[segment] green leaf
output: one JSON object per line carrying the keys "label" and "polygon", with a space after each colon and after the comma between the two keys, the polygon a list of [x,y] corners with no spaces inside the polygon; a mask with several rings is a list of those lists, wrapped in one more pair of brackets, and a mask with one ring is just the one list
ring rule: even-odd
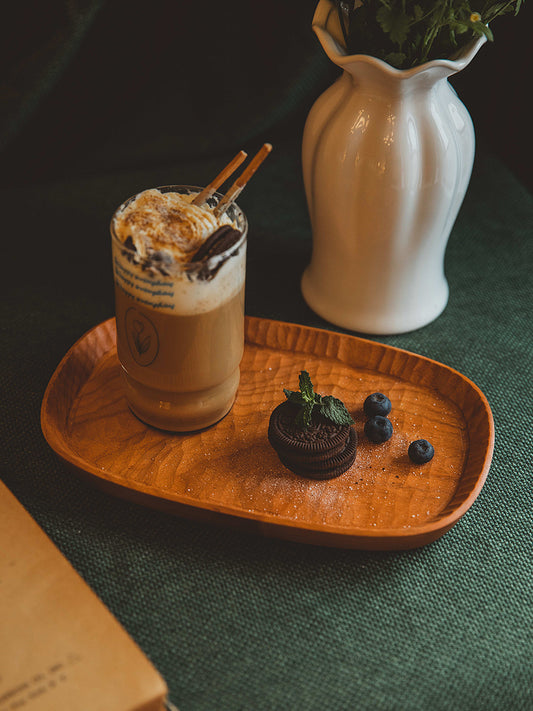
{"label": "green leaf", "polygon": [[288,401],[294,404],[299,405],[304,405],[306,401],[304,399],[302,395],[299,391],[291,391],[284,388],[284,392],[286,396]]}
{"label": "green leaf", "polygon": [[301,428],[307,428],[311,423],[312,414],[314,406],[313,403],[305,403],[296,415],[295,422],[296,425]]}
{"label": "green leaf", "polygon": [[303,398],[308,402],[314,402],[314,392],[313,387],[309,373],[306,371],[301,371],[299,378],[299,384],[301,393]]}
{"label": "green leaf", "polygon": [[455,34],[463,34],[469,30],[471,29],[469,24],[466,22],[461,22],[457,21],[450,25],[451,29],[451,32],[453,32],[455,36]]}
{"label": "green leaf", "polygon": [[415,5],[413,9],[413,13],[414,21],[419,21],[423,18],[424,14],[424,12],[423,8],[419,5]]}
{"label": "green leaf", "polygon": [[493,34],[490,28],[482,22],[480,21],[478,22],[472,22],[468,23],[470,27],[474,33],[480,35],[482,34],[486,36],[488,41],[493,41],[494,39]]}
{"label": "green leaf", "polygon": [[500,14],[503,14],[507,12],[512,10],[513,3],[508,1],[496,3],[484,11],[484,15],[489,18],[494,17]]}
{"label": "green leaf", "polygon": [[384,61],[391,65],[391,66],[395,67],[399,69],[403,68],[406,60],[406,54],[399,52],[388,53],[388,54],[384,56]]}
{"label": "green leaf", "polygon": [[325,418],[338,425],[352,424],[354,422],[343,403],[339,399],[332,396],[322,396],[314,391],[310,376],[307,371],[301,371],[299,378],[300,391],[292,391],[284,388],[284,392],[286,397],[289,402],[300,407],[295,418],[295,425],[301,428],[306,428],[311,424],[313,412],[315,408]]}
{"label": "green leaf", "polygon": [[391,7],[381,6],[376,15],[377,20],[384,32],[388,34],[391,40],[401,46],[406,39],[409,29],[409,18],[407,14],[402,11],[401,7]]}
{"label": "green leaf", "polygon": [[323,397],[319,410],[320,414],[335,424],[340,425],[349,425],[354,423],[353,419],[346,408],[343,402],[333,396],[328,395]]}

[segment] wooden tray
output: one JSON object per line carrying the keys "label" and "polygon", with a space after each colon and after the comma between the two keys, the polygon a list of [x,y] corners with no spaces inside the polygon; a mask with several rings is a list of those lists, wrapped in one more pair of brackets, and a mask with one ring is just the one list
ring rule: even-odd
{"label": "wooden tray", "polygon": [[[65,463],[111,493],[179,515],[229,525],[294,541],[348,548],[389,550],[414,548],[438,539],[466,513],[480,492],[488,472],[493,451],[494,429],[490,407],[483,393],[461,373],[429,359],[376,342],[304,326],[248,317],[246,321],[246,342],[237,401],[229,415],[212,428],[190,435],[164,433],[144,425],[130,412],[123,397],[116,351],[115,320],[111,319],[92,329],[69,350],[51,379],[42,402],[41,426],[49,445]],[[285,398],[282,388],[297,389],[299,371],[308,370],[317,392],[341,397],[356,420],[359,443],[356,461],[346,473],[332,480],[317,481],[300,478],[284,468],[266,438],[270,411]],[[390,417],[395,430],[391,441],[377,446],[364,437],[362,404],[367,395],[377,390],[386,393],[394,404]],[[414,465],[407,456],[408,443],[421,437],[432,441],[436,455],[427,465]]]}

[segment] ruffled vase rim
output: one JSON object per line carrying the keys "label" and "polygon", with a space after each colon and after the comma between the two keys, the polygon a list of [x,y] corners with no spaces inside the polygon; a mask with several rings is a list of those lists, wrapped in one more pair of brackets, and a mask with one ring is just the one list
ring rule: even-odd
{"label": "ruffled vase rim", "polygon": [[316,9],[312,22],[312,27],[329,59],[342,69],[346,69],[355,63],[365,63],[381,70],[391,78],[400,79],[406,79],[434,68],[441,68],[447,70],[450,74],[462,71],[472,60],[487,40],[484,35],[467,43],[449,58],[434,59],[407,69],[399,69],[376,57],[366,54],[347,54],[345,48],[332,32],[331,23],[335,22],[338,26],[338,32],[341,33],[339,21],[331,0],[320,0]]}

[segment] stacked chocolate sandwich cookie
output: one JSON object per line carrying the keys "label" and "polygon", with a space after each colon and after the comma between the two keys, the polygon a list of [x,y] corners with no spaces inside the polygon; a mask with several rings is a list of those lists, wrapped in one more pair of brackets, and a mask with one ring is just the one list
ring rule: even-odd
{"label": "stacked chocolate sandwich cookie", "polygon": [[280,404],[272,412],[269,423],[268,440],[277,453],[282,463],[286,468],[303,477],[315,479],[330,479],[338,476],[347,471],[355,460],[357,447],[357,436],[354,428],[347,424],[337,424],[329,420],[318,412],[313,412],[308,427],[302,428],[297,421],[298,407],[288,401]]}

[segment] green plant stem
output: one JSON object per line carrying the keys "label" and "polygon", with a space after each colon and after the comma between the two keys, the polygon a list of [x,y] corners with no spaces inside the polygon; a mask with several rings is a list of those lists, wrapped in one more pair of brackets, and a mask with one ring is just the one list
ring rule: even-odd
{"label": "green plant stem", "polygon": [[422,47],[420,63],[423,63],[427,61],[429,54],[437,36],[443,25],[442,21],[450,2],[447,2],[441,6],[441,10],[437,20],[426,34]]}

